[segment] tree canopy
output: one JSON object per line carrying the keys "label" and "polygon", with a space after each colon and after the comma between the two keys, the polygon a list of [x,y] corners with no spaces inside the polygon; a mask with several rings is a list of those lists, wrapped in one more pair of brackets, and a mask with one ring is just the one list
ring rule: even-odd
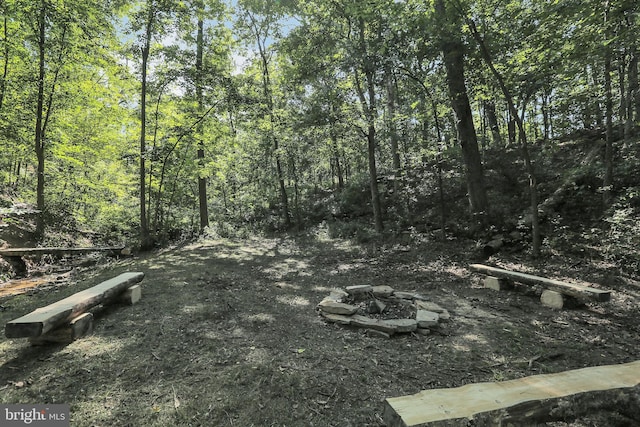
{"label": "tree canopy", "polygon": [[[138,236],[144,245],[168,237],[211,230],[221,234],[247,230],[300,230],[319,223],[352,218],[369,225],[372,233],[430,224],[445,231],[448,215],[457,212],[482,228],[500,220],[483,156],[486,151],[525,150],[531,143],[552,149],[563,135],[588,131],[607,142],[600,185],[607,207],[616,202],[615,160],[620,141],[631,141],[640,119],[640,92],[638,82],[638,5],[636,1],[468,0],[273,1],[171,0],[36,0],[3,0],[0,39],[0,184],[5,198],[34,204],[41,213],[38,233],[45,237],[46,226],[63,223],[100,232],[109,240]],[[533,166],[529,171],[531,186],[522,186],[523,193],[538,192]],[[453,199],[459,192],[466,193],[467,205]],[[524,211],[537,213],[537,201]]]}

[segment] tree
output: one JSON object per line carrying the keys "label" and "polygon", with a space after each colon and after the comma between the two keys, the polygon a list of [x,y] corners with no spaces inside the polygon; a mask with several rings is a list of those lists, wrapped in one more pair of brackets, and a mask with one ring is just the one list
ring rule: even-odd
{"label": "tree", "polygon": [[465,51],[464,46],[458,34],[461,27],[455,12],[448,9],[445,0],[435,0],[435,20],[433,25],[439,25],[440,30],[438,36],[447,75],[447,82],[452,105],[456,115],[456,124],[458,135],[458,139],[462,149],[464,161],[468,194],[471,210],[475,213],[487,212],[488,204],[484,180],[484,173],[478,146],[476,133],[465,81]]}

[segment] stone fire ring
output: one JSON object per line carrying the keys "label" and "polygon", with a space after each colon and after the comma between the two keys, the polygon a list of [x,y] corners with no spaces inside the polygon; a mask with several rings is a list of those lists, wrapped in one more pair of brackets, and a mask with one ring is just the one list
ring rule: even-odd
{"label": "stone fire ring", "polygon": [[[386,285],[381,286],[359,285],[331,291],[330,295],[323,299],[316,307],[320,315],[328,321],[342,325],[349,325],[364,328],[375,336],[388,337],[397,333],[409,333],[413,332],[426,335],[442,321],[450,320],[450,315],[448,311],[437,304],[426,300],[422,295],[414,293],[397,291]],[[412,304],[415,309],[415,315],[411,318],[387,319],[379,319],[358,314],[360,307],[344,302],[353,299],[360,299],[370,297],[371,302],[379,313],[384,313],[386,307],[389,302],[398,302],[408,304]]]}

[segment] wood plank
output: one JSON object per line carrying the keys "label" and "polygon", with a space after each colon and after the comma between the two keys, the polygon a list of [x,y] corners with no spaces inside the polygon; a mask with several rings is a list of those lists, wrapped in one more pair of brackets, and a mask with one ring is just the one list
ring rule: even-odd
{"label": "wood plank", "polygon": [[514,281],[530,285],[538,285],[555,290],[564,294],[579,298],[602,302],[610,301],[611,291],[599,289],[583,285],[574,284],[527,274],[479,264],[471,264],[470,269],[477,272],[496,277],[510,279]]}
{"label": "wood plank", "polygon": [[119,254],[126,246],[118,246],[116,247],[91,247],[75,248],[53,247],[23,248],[8,248],[0,249],[0,256],[12,257],[29,256],[40,256],[49,254],[58,256],[67,255],[76,255],[97,252],[108,252],[114,254]]}
{"label": "wood plank", "polygon": [[143,272],[127,272],[99,284],[95,286],[70,296],[48,306],[40,308],[26,315],[7,323],[5,327],[6,338],[34,337],[39,336],[69,321],[78,315],[97,305],[114,299],[132,285],[141,281],[145,277]]}
{"label": "wood plank", "polygon": [[[575,401],[574,408],[580,408],[580,411],[589,411],[589,402],[593,402],[591,408],[598,409],[597,401],[602,405],[604,397],[620,396],[626,392],[635,398],[640,393],[640,360],[626,364],[592,367],[551,374],[533,376],[507,381],[470,384],[458,388],[426,390],[413,395],[386,399],[383,417],[388,427],[419,427],[445,425],[450,426],[455,425],[466,426],[470,420],[484,421],[473,425],[536,425],[542,420],[553,421],[552,411],[555,412],[569,401]],[[577,413],[573,416],[583,416],[588,414]]]}

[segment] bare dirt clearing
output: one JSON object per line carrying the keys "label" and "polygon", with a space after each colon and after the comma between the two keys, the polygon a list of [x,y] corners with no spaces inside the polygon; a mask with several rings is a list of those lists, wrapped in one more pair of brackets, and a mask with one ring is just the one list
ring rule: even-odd
{"label": "bare dirt clearing", "polygon": [[[384,398],[411,394],[427,388],[454,387],[474,382],[503,380],[584,367],[627,362],[640,359],[639,278],[622,275],[614,266],[561,256],[542,259],[539,265],[515,257],[491,258],[490,263],[560,279],[602,282],[614,291],[610,303],[589,304],[581,309],[557,311],[542,306],[529,287],[500,293],[481,288],[478,277],[467,269],[472,242],[430,242],[408,245],[356,245],[345,241],[316,238],[203,241],[73,275],[69,285],[3,300],[0,321],[5,322],[125,271],[145,271],[142,301],[133,307],[109,306],[99,315],[92,335],[65,346],[32,347],[24,340],[0,340],[0,401],[4,403],[70,403],[73,426],[380,426]],[[387,339],[370,336],[363,330],[346,328],[324,322],[314,309],[332,288],[361,284],[388,285],[400,290],[418,292],[450,311],[451,319],[430,336],[400,335]],[[594,420],[575,425],[599,425]]]}

